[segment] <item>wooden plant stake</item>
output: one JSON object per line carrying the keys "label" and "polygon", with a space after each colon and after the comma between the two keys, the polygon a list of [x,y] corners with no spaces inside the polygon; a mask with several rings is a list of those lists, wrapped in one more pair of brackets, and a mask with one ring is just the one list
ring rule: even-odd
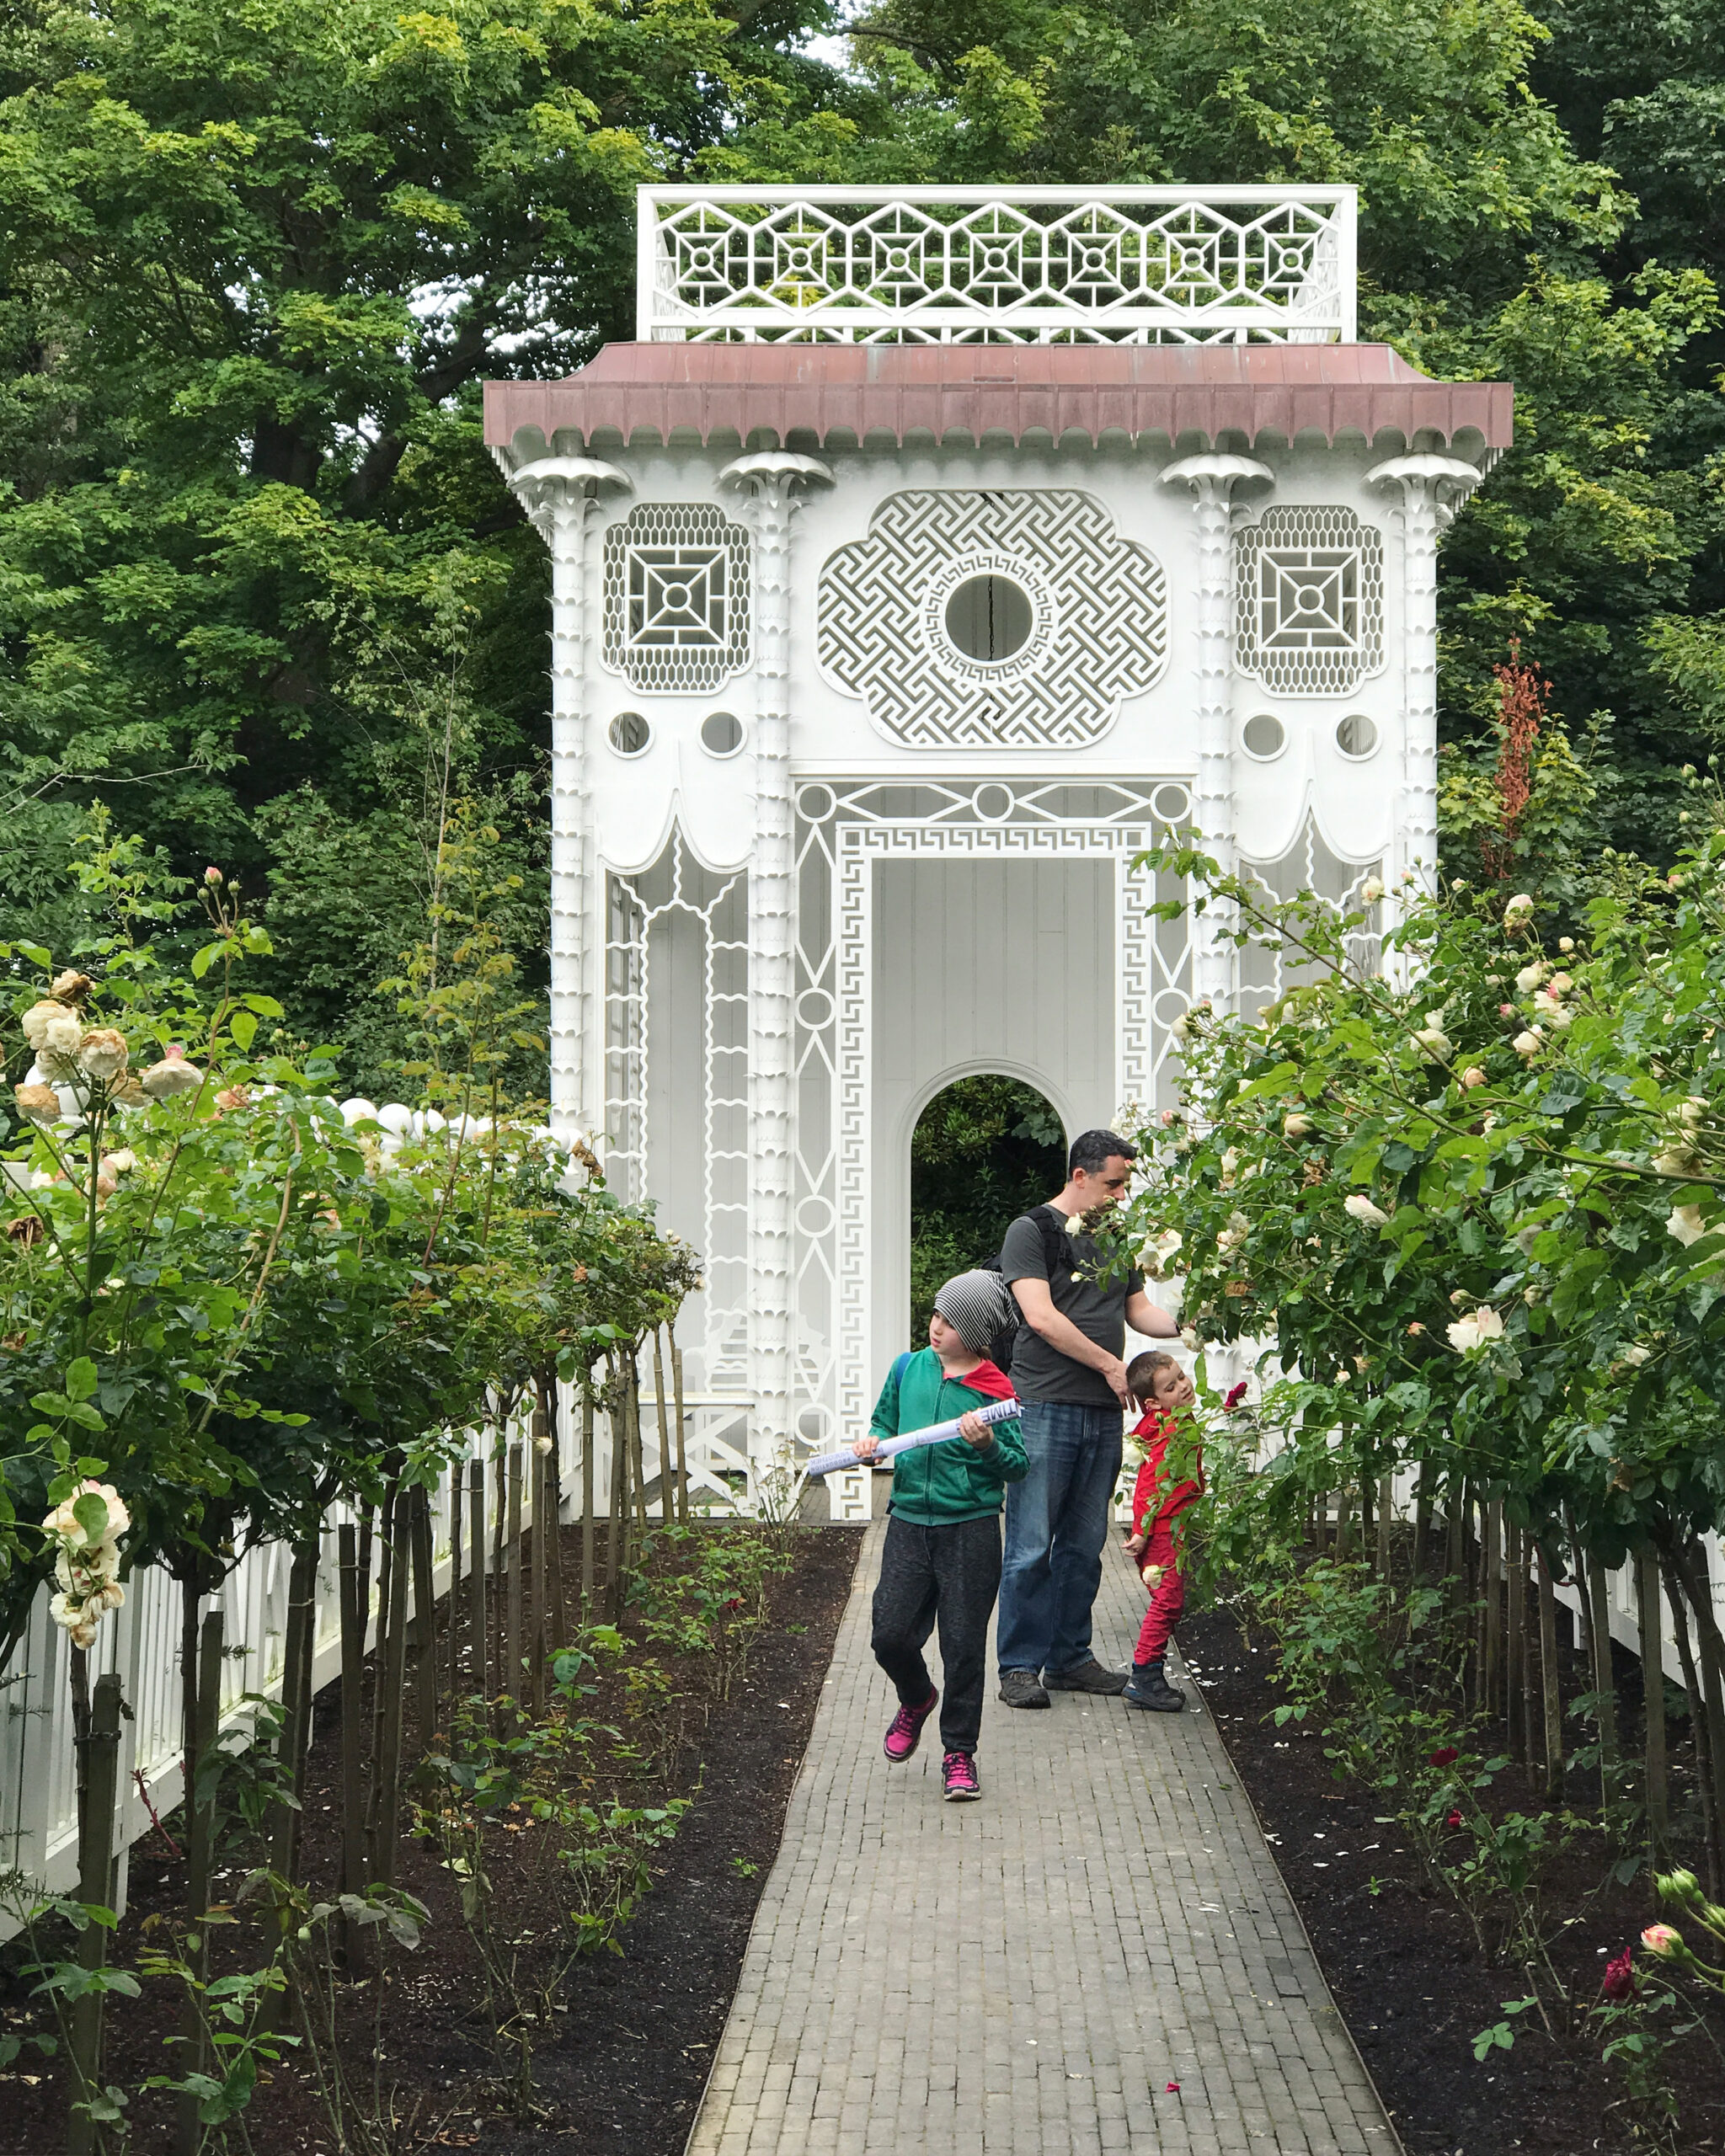
{"label": "wooden plant stake", "polygon": [[506,1625],[506,1582],[509,1505],[508,1497],[508,1442],[501,1425],[494,1427],[493,1443],[494,1521],[493,1534],[493,1662],[496,1675],[493,1696],[512,1694],[514,1687],[507,1657]]}
{"label": "wooden plant stake", "polygon": [[[290,1571],[277,1763],[280,1777],[296,1800],[302,1787],[312,1698],[311,1675],[314,1648],[315,1599],[321,1550],[320,1540],[317,1536],[295,1547]],[[282,1802],[274,1807],[270,1841],[270,1863],[278,1877],[291,1883],[296,1876],[301,1815],[296,1805]]]}
{"label": "wooden plant stake", "polygon": [[561,1652],[569,1645],[562,1540],[562,1480],[560,1456],[555,1444],[544,1460],[544,1495],[547,1541],[547,1588],[549,1614],[549,1647],[553,1652]]}
{"label": "wooden plant stake", "polygon": [[595,1590],[595,1498],[594,1456],[595,1410],[589,1372],[583,1383],[581,1403],[581,1556],[580,1588],[584,1624],[590,1620]]}
{"label": "wooden plant stake", "polygon": [[[188,1948],[185,1958],[200,1981],[207,1977],[209,1960],[206,1916],[211,1900],[216,1811],[214,1792],[202,1803],[196,1799],[197,1779],[202,1763],[211,1756],[219,1735],[225,1618],[219,1606],[202,1618],[194,1678],[195,1710],[190,1753],[191,1769],[184,1790],[187,1835],[187,1910],[196,1945]],[[186,2073],[207,2073],[209,2063],[206,2032],[195,2000],[189,1997],[182,2017],[183,2057]],[[176,2101],[175,2145],[181,2156],[195,2156],[204,2135],[196,2097],[183,2094]]]}
{"label": "wooden plant stake", "polygon": [[483,1460],[477,1458],[471,1463],[468,1478],[469,1531],[470,1557],[468,1582],[470,1606],[471,1692],[483,1700],[490,1696],[488,1685],[488,1657],[489,1634],[487,1604],[485,1496],[486,1479]]}
{"label": "wooden plant stake", "polygon": [[659,1445],[660,1471],[659,1477],[660,1520],[668,1522],[676,1516],[674,1501],[676,1486],[673,1477],[672,1453],[660,1329],[655,1325],[653,1332],[653,1353],[655,1406]]}
{"label": "wooden plant stake", "polygon": [[451,1465],[449,1489],[450,1577],[448,1603],[448,1683],[451,1710],[461,1696],[460,1636],[461,1632],[461,1593],[463,1533],[462,1497],[463,1462],[458,1459]]}
{"label": "wooden plant stake", "polygon": [[609,1511],[607,1518],[606,1580],[613,1620],[621,1613],[621,1580],[626,1561],[628,1447],[627,1441],[627,1415],[622,1402],[622,1380],[613,1367],[606,1389],[610,1473]]}
{"label": "wooden plant stake", "polygon": [[[116,1801],[122,1703],[120,1678],[111,1673],[97,1677],[93,1689],[88,1737],[83,1740],[85,1819],[80,1837],[78,1899],[105,1908],[112,1906]],[[71,2009],[70,2047],[74,2104],[67,2129],[68,2156],[92,2156],[105,2139],[88,2106],[102,2089],[104,1993],[94,1986],[74,1999]],[[78,1937],[77,1959],[83,1971],[93,1975],[105,1967],[109,1932],[104,1925],[90,1922]]]}
{"label": "wooden plant stake", "polygon": [[[396,1564],[395,1534],[398,1483],[393,1478],[387,1486],[378,1514],[377,1534],[379,1549],[377,1615],[373,1636],[373,1689],[370,1757],[372,1764],[366,1833],[368,1873],[374,1881],[381,1876],[376,1869],[380,1806],[383,1797],[377,1769],[382,1755],[387,1706],[384,1668],[391,1609],[397,1573],[405,1568]],[[369,1581],[366,1573],[362,1537],[361,1571],[369,1598]]]}
{"label": "wooden plant stake", "polygon": [[[354,1524],[343,1524],[339,1530],[342,1805],[341,1851],[341,1888],[344,1894],[360,1895],[365,1887],[365,1762],[363,1716],[363,1689],[367,1587],[359,1564],[359,1534]],[[360,1948],[360,1929],[344,1919],[344,1957],[350,1968],[356,1966]]]}
{"label": "wooden plant stake", "polygon": [[639,1369],[632,1357],[630,1364],[631,1382],[628,1404],[632,1476],[633,1481],[637,1526],[644,1545],[649,1531],[649,1508],[641,1411]]}
{"label": "wooden plant stake", "polygon": [[690,1517],[686,1451],[686,1432],[682,1357],[672,1326],[667,1328],[670,1358],[676,1435],[676,1502],[678,1519],[686,1524]]}
{"label": "wooden plant stake", "polygon": [[1462,1527],[1463,1486],[1459,1478],[1453,1478],[1445,1494],[1445,1578],[1451,1609],[1460,1607],[1461,1597],[1461,1578],[1463,1566],[1463,1530]]}
{"label": "wooden plant stake", "polygon": [[1523,1530],[1513,1526],[1508,1531],[1505,1695],[1507,1731],[1510,1754],[1518,1764],[1527,1765],[1530,1756],[1530,1739],[1525,1706],[1526,1627],[1525,1608],[1526,1558]]}
{"label": "wooden plant stake", "polygon": [[1391,1527],[1394,1496],[1393,1474],[1386,1472],[1380,1478],[1377,1496],[1377,1513],[1376,1567],[1379,1577],[1387,1582],[1391,1576]]}
{"label": "wooden plant stake", "polygon": [[1411,1562],[1411,1577],[1416,1582],[1423,1582],[1427,1565],[1432,1512],[1432,1481],[1429,1463],[1423,1459],[1418,1465],[1416,1490],[1413,1543]]}
{"label": "wooden plant stake", "polygon": [[1674,1561],[1668,1556],[1661,1563],[1666,1594],[1672,1612],[1674,1632],[1688,1702],[1703,1817],[1703,1836],[1709,1895],[1717,1894],[1718,1870],[1718,1817],[1712,1744],[1705,1700],[1691,1639],[1686,1599]]}
{"label": "wooden plant stake", "polygon": [[1562,1690],[1558,1660],[1556,1598],[1551,1566],[1543,1544],[1535,1543],[1537,1575],[1544,1733],[1545,1788],[1549,1800],[1560,1801],[1562,1793],[1564,1770]]}
{"label": "wooden plant stake", "polygon": [[377,1660],[383,1700],[382,1731],[373,1793],[376,1822],[371,1861],[372,1877],[380,1884],[393,1886],[398,1840],[407,1628],[407,1591],[409,1569],[404,1544],[410,1530],[410,1492],[397,1490],[387,1540],[396,1547],[396,1560],[392,1565],[384,1646]]}
{"label": "wooden plant stake", "polygon": [[416,1715],[418,1739],[422,1749],[428,1748],[438,1720],[438,1667],[433,1530],[429,1492],[418,1486],[411,1493],[410,1530],[414,1577]]}
{"label": "wooden plant stake", "polygon": [[1502,1557],[1503,1508],[1500,1500],[1492,1500],[1487,1507],[1486,1529],[1483,1661],[1482,1696],[1489,1713],[1497,1712],[1502,1668],[1502,1629],[1503,1625]]}
{"label": "wooden plant stake", "polygon": [[539,1453],[536,1419],[536,1438],[529,1457],[533,1477],[531,1554],[531,1620],[529,1636],[529,1680],[532,1713],[537,1720],[542,1717],[545,1708],[549,1625],[547,1588],[549,1572],[547,1543],[553,1529],[547,1528],[549,1490],[548,1472],[552,1465],[550,1452]]}
{"label": "wooden plant stake", "polygon": [[518,1706],[522,1693],[522,1534],[523,1502],[521,1447],[516,1441],[507,1447],[507,1491],[506,1598],[503,1694]]}
{"label": "wooden plant stake", "polygon": [[1648,1823],[1650,1868],[1656,1868],[1664,1861],[1669,1828],[1666,1738],[1658,1558],[1651,1545],[1637,1552],[1635,1559],[1637,1614],[1644,1689],[1644,1799]]}

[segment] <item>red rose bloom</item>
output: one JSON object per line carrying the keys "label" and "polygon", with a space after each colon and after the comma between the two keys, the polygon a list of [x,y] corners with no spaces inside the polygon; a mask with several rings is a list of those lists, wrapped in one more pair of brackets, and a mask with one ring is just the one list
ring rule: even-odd
{"label": "red rose bloom", "polygon": [[1436,1767],[1445,1767],[1455,1762],[1459,1756],[1458,1748],[1452,1746],[1444,1746],[1432,1751],[1429,1755],[1429,1763]]}
{"label": "red rose bloom", "polygon": [[1462,1813],[1458,1810],[1453,1809],[1447,1814],[1445,1823],[1447,1828],[1454,1829],[1461,1828],[1464,1823]]}
{"label": "red rose bloom", "polygon": [[1632,1946],[1626,1946],[1620,1955],[1608,1961],[1601,1988],[1604,1998],[1613,2002],[1621,2002],[1633,1996],[1637,1989],[1632,1967]]}

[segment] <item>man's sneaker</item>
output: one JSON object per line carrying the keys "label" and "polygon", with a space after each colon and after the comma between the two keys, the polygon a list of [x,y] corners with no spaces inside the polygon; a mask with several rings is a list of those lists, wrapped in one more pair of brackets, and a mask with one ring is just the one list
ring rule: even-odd
{"label": "man's sneaker", "polygon": [[969,1801],[980,1798],[980,1791],[972,1755],[960,1751],[947,1751],[943,1758],[943,1790],[945,1800],[950,1801]]}
{"label": "man's sneaker", "polygon": [[938,1690],[932,1690],[928,1699],[917,1707],[900,1706],[889,1727],[883,1746],[888,1760],[897,1764],[909,1759],[917,1749],[923,1725],[937,1705]]}
{"label": "man's sneaker", "polygon": [[1064,1671],[1045,1671],[1042,1680],[1049,1689],[1071,1690],[1100,1695],[1119,1695],[1126,1690],[1130,1672],[1109,1670],[1092,1657]]}
{"label": "man's sneaker", "polygon": [[1124,1693],[1124,1702],[1131,1707],[1163,1712],[1183,1712],[1185,1704],[1183,1694],[1168,1683],[1162,1663],[1141,1666],[1135,1665]]}
{"label": "man's sneaker", "polygon": [[1001,1672],[999,1697],[1008,1707],[1049,1709],[1051,1703],[1037,1671],[1026,1669],[1010,1669]]}

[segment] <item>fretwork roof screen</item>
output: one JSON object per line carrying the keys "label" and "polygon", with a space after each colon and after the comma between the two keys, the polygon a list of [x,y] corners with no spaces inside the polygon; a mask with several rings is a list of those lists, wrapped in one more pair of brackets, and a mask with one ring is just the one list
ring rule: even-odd
{"label": "fretwork roof screen", "polygon": [[638,335],[641,340],[937,343],[1351,343],[1356,340],[1356,190],[1350,187],[907,188],[642,188],[640,191]]}

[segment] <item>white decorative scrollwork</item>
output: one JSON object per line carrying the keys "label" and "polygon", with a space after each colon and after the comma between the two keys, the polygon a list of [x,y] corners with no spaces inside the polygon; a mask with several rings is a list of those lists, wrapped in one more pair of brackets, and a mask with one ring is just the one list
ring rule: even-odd
{"label": "white decorative scrollwork", "polygon": [[638,336],[684,339],[937,342],[953,341],[1306,342],[1354,339],[1356,200],[1352,188],[1041,188],[1003,193],[989,188],[732,188],[643,189]]}
{"label": "white decorative scrollwork", "polygon": [[[1167,648],[1166,586],[1162,568],[1146,549],[1119,536],[1106,509],[1076,490],[911,491],[887,497],[873,517],[868,538],[837,548],[823,566],[819,588],[818,654],[825,674],[846,692],[866,698],[872,723],[907,747],[1081,747],[1106,734],[1123,698],[1148,691],[1162,670]],[[1018,584],[1030,606],[1028,638],[1006,658],[980,661],[958,648],[946,627],[945,606],[961,583],[993,574]]]}
{"label": "white decorative scrollwork", "polygon": [[625,674],[635,688],[647,693],[707,693],[748,665],[750,656],[749,535],[745,526],[728,520],[715,505],[697,503],[640,504],[606,533],[604,563],[604,664],[611,671]]}
{"label": "white decorative scrollwork", "polygon": [[1383,665],[1382,547],[1381,534],[1346,507],[1304,504],[1273,507],[1237,536],[1237,664],[1274,693],[1300,696],[1347,694]]}

